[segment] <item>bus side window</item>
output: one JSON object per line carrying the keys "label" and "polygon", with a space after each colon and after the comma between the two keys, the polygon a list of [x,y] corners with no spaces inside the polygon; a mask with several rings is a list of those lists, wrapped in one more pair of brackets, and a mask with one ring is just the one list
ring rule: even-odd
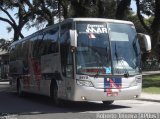
{"label": "bus side window", "polygon": [[21,58],[22,54],[22,43],[18,43],[15,48],[15,50],[16,60],[20,60],[22,57]]}
{"label": "bus side window", "polygon": [[14,61],[15,59],[15,46],[12,46],[10,49],[10,58],[9,56],[10,60],[10,61]]}
{"label": "bus side window", "polygon": [[23,54],[22,52],[22,57],[25,61],[28,57],[29,45],[29,41],[26,41],[22,43],[22,50]]}
{"label": "bus side window", "polygon": [[32,45],[33,43],[32,48],[32,53],[34,58],[39,58],[40,56],[40,52],[41,46],[40,48],[42,41],[43,36],[44,35],[40,34],[38,36],[33,38],[32,41]]}
{"label": "bus side window", "polygon": [[32,48],[32,56],[35,57],[36,57],[36,46],[37,42],[36,44],[37,40],[37,37],[33,37],[31,40]]}
{"label": "bus side window", "polygon": [[42,56],[43,55],[54,53],[57,53],[58,51],[58,40],[59,32],[58,34],[58,29],[59,28],[47,31],[43,39],[43,44],[41,54],[42,52]]}
{"label": "bus side window", "polygon": [[22,53],[23,67],[23,74],[28,74],[29,72],[29,68],[28,59],[28,55],[29,51],[28,53],[29,49],[29,40],[27,41],[22,42],[22,49],[23,55]]}

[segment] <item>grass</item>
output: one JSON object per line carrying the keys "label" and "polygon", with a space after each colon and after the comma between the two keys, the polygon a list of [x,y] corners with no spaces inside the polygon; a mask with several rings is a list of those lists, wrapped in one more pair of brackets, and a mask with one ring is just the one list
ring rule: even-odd
{"label": "grass", "polygon": [[160,88],[156,87],[150,87],[146,88],[143,88],[142,91],[148,93],[156,94],[160,94]]}
{"label": "grass", "polygon": [[143,87],[142,91],[147,93],[160,94],[160,75],[150,75],[148,76],[143,76]]}

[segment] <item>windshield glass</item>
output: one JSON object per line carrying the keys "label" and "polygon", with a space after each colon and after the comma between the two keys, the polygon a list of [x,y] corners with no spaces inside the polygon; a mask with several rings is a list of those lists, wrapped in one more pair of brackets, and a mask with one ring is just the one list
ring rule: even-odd
{"label": "windshield glass", "polygon": [[111,59],[110,55],[109,38],[106,23],[94,22],[77,22],[76,27],[78,35],[77,42],[76,62],[77,64],[77,73],[80,74],[94,74],[92,75],[99,74],[111,74]]}
{"label": "windshield glass", "polygon": [[134,26],[129,24],[116,23],[90,22],[77,22],[76,25],[77,35],[78,33],[77,41],[76,62],[77,73],[80,74],[97,75],[95,74],[104,75],[109,75],[113,73],[115,75],[123,75],[125,74],[134,75],[139,73],[140,65],[140,50],[136,32]]}
{"label": "windshield glass", "polygon": [[134,26],[128,24],[112,23],[108,23],[109,34],[111,42],[112,53],[113,71],[114,74],[124,74],[126,73],[132,75],[139,73],[140,63],[140,49],[138,44],[137,35]]}

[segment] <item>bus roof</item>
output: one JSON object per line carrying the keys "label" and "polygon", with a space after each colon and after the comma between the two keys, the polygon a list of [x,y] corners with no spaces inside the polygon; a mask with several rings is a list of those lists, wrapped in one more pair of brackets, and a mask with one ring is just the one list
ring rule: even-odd
{"label": "bus roof", "polygon": [[37,34],[51,28],[54,26],[58,26],[60,24],[64,24],[69,22],[78,21],[87,21],[102,22],[107,22],[118,23],[129,24],[133,25],[133,23],[129,21],[119,20],[112,19],[98,18],[70,18],[66,19],[63,21],[59,23],[51,25],[47,27],[32,34],[28,36],[27,36],[24,38],[20,40],[16,41],[11,44],[11,46],[26,40],[30,38],[35,36]]}
{"label": "bus roof", "polygon": [[90,21],[103,22],[109,22],[120,23],[129,24],[133,24],[133,23],[129,21],[119,20],[112,19],[98,18],[70,18],[65,20],[74,21]]}

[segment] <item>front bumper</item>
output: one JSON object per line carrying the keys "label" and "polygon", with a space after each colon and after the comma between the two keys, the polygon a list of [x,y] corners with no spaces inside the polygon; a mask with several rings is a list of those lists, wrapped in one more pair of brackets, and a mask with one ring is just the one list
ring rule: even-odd
{"label": "front bumper", "polygon": [[113,94],[118,94],[113,96],[106,94],[108,93],[103,90],[105,89],[97,89],[93,87],[92,87],[76,86],[73,98],[72,100],[75,101],[101,101],[116,100],[125,100],[134,99],[139,97],[141,93],[141,87],[140,83],[139,85],[127,88],[124,88],[119,91],[116,90],[118,89],[112,89]]}

